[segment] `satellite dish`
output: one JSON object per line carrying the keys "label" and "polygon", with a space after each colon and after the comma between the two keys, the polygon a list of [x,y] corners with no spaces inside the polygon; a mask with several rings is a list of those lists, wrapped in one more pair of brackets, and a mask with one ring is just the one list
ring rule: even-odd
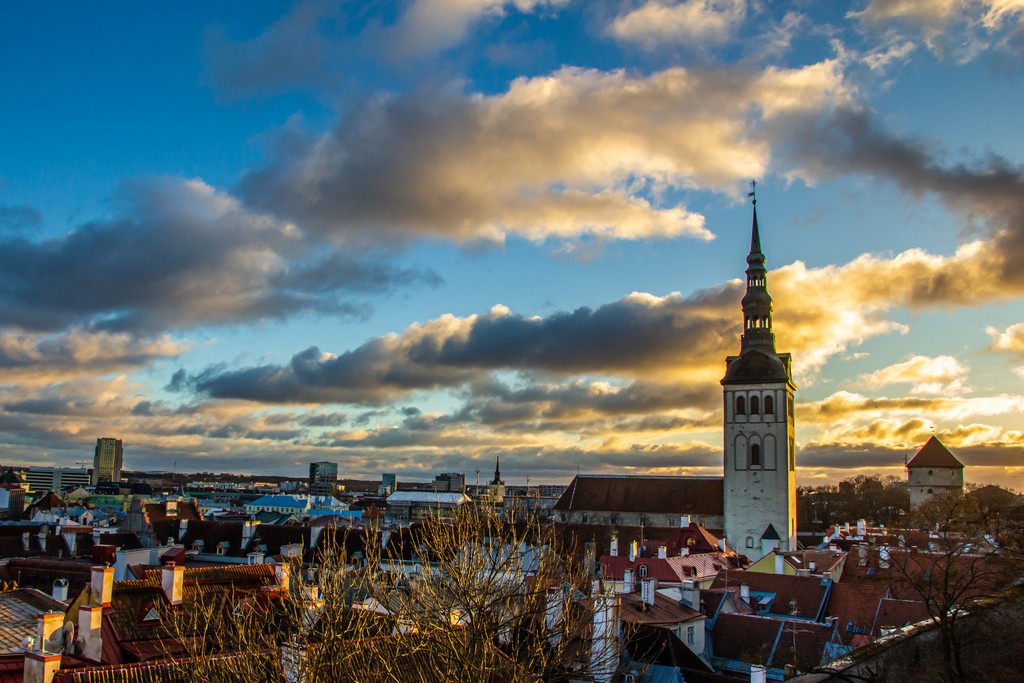
{"label": "satellite dish", "polygon": [[22,648],[27,651],[32,651],[34,648],[35,641],[34,637],[30,636],[26,636],[22,639],[21,644]]}

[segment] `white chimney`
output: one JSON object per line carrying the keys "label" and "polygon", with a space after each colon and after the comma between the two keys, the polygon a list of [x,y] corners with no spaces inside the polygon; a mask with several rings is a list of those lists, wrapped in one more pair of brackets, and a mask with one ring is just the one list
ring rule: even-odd
{"label": "white chimney", "polygon": [[742,601],[749,604],[750,598],[750,589],[749,585],[745,584],[741,584],[740,589],[740,596]]}
{"label": "white chimney", "polygon": [[630,568],[625,568],[623,574],[623,582],[622,593],[631,593],[634,589],[634,571]]}
{"label": "white chimney", "polygon": [[762,665],[751,665],[750,674],[750,683],[766,683],[766,668]]}
{"label": "white chimney", "polygon": [[683,546],[680,550],[680,557],[684,557],[689,555],[690,551],[689,547],[688,547]]}
{"label": "white chimney", "polygon": [[99,529],[95,529],[92,534],[93,544],[95,545],[102,544],[102,540],[103,532]]}
{"label": "white chimney", "polygon": [[618,539],[617,535],[613,535],[610,540],[609,555],[613,557],[618,557],[619,547]]}
{"label": "white chimney", "polygon": [[302,557],[303,547],[301,543],[284,544],[280,548],[280,553],[283,558],[298,558]]}
{"label": "white chimney", "polygon": [[78,637],[80,645],[80,653],[83,658],[99,663],[102,656],[102,620],[103,608],[99,606],[81,606],[79,610],[79,622]]}
{"label": "white chimney", "polygon": [[264,564],[265,553],[261,551],[254,551],[247,554],[248,564]]}
{"label": "white chimney", "polygon": [[639,543],[636,539],[630,543],[629,552],[629,561],[632,562],[636,559],[639,553]]}
{"label": "white chimney", "polygon": [[23,679],[24,683],[52,683],[56,672],[60,668],[61,654],[49,654],[38,652],[26,651],[24,659],[24,670]]}
{"label": "white chimney", "polygon": [[880,561],[879,566],[884,569],[888,569],[890,565],[889,563],[890,557],[890,551],[888,546],[883,546],[880,548],[879,555]]}
{"label": "white chimney", "polygon": [[63,602],[67,602],[68,598],[69,586],[68,580],[64,578],[60,578],[55,581],[52,588],[52,597],[56,600]]}
{"label": "white chimney", "polygon": [[171,564],[161,567],[161,584],[163,592],[166,598],[171,605],[180,605],[183,599],[184,567]]}
{"label": "white chimney", "polygon": [[658,584],[657,578],[652,577],[649,577],[641,579],[641,601],[647,605],[652,606],[655,604],[655,595],[657,590]]}
{"label": "white chimney", "polygon": [[600,581],[594,581],[592,592],[594,607],[591,654],[591,680],[597,683],[611,683],[618,667],[619,661],[618,635],[619,631],[619,597],[600,591]]}
{"label": "white chimney", "polygon": [[860,519],[856,521],[857,528],[857,532],[858,536],[863,537],[867,535],[867,523],[865,519]]}
{"label": "white chimney", "polygon": [[250,521],[243,522],[241,544],[241,548],[247,548],[255,533],[258,522]]}
{"label": "white chimney", "polygon": [[658,559],[667,559],[667,547],[663,545],[658,547]]}
{"label": "white chimney", "polygon": [[557,646],[562,636],[561,630],[557,628],[561,624],[564,614],[564,603],[565,595],[563,590],[560,588],[548,588],[546,596],[545,628],[548,633],[548,640],[551,646]]}
{"label": "white chimney", "polygon": [[680,518],[680,528],[688,528],[690,525],[690,515],[681,515]]}
{"label": "white chimney", "polygon": [[57,653],[61,652],[63,648],[62,637],[62,627],[65,614],[61,612],[50,612],[38,614],[37,631],[37,644],[41,653]]}
{"label": "white chimney", "polygon": [[309,547],[313,549],[316,545],[318,539],[323,531],[324,527],[320,526],[312,526],[310,529],[310,536]]}
{"label": "white chimney", "polygon": [[290,566],[286,564],[275,564],[274,567],[276,577],[279,585],[284,591],[288,590],[290,583]]}
{"label": "white chimney", "polygon": [[109,606],[111,601],[114,578],[114,569],[110,567],[91,566],[91,581],[90,585],[91,595],[91,604],[95,606],[105,607]]}
{"label": "white chimney", "polygon": [[812,572],[812,573],[816,571],[816,562],[811,560],[808,564],[810,572]]}
{"label": "white chimney", "polygon": [[775,553],[774,562],[775,567],[774,574],[781,575],[785,573],[785,559],[783,555],[777,552]]}

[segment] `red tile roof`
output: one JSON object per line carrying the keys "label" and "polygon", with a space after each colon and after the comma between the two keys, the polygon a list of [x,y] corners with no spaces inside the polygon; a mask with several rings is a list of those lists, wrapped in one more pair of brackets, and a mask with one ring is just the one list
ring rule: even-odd
{"label": "red tile roof", "polygon": [[820,665],[825,655],[826,646],[833,637],[833,627],[801,620],[790,620],[752,615],[720,614],[711,632],[712,653],[715,658],[724,658],[781,668],[790,663],[803,671]]}
{"label": "red tile roof", "polygon": [[827,582],[818,577],[809,577],[771,574],[738,570],[721,572],[712,584],[712,588],[736,587],[745,584],[749,586],[751,591],[774,593],[775,597],[769,611],[774,614],[795,616],[815,620],[822,614],[827,593]]}
{"label": "red tile roof", "polygon": [[642,601],[639,593],[621,594],[620,603],[620,620],[625,623],[636,624],[644,624],[658,626],[669,626],[705,618],[702,613],[679,603],[664,596],[657,596],[654,605],[645,605]]}
{"label": "red tile roof", "polygon": [[915,456],[910,461],[907,465],[908,468],[919,467],[956,468],[963,469],[964,465],[956,458],[952,454],[935,436],[932,436]]}

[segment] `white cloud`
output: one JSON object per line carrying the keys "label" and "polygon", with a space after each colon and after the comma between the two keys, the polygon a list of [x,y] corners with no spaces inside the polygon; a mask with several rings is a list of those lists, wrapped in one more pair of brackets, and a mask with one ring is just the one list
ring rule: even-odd
{"label": "white cloud", "polygon": [[733,36],[746,15],[746,0],[685,0],[677,3],[648,2],[640,7],[618,17],[608,27],[607,32],[618,40],[638,45],[651,51],[665,44],[678,44],[692,46],[710,45],[725,42]]}
{"label": "white cloud", "polygon": [[955,358],[947,355],[933,357],[917,355],[904,361],[861,376],[860,383],[873,388],[877,388],[898,384],[911,384],[913,392],[919,394],[955,394],[964,390],[964,383],[969,370]]}

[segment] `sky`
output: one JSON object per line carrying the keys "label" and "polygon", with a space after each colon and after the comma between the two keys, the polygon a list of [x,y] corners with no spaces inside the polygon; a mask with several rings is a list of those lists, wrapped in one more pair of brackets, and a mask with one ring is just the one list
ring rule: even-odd
{"label": "sky", "polygon": [[91,459],[96,437],[123,438],[126,469],[306,475],[310,461],[336,461],[342,477],[426,479],[451,470],[489,481],[498,458],[506,483],[565,483],[583,473],[718,475],[722,468],[721,385],[725,356],[739,352],[742,282],[751,224],[750,181],[754,178],[778,351],[792,353],[797,391],[798,484],[821,485],[862,474],[904,475],[904,462],[935,434],[965,463],[967,481],[1024,487],[1024,0],[876,0],[776,3],[727,0],[407,0],[366,3],[324,2],[133,3],[6,3],[0,10],[0,458],[0,464],[72,466]]}

